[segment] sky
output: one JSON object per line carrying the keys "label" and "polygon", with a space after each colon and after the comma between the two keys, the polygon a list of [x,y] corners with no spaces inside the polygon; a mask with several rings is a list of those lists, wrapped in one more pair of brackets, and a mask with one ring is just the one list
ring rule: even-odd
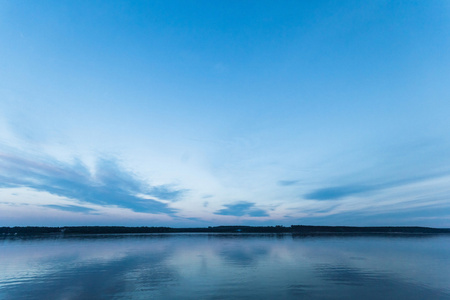
{"label": "sky", "polygon": [[197,227],[224,225],[303,225],[412,226],[450,227],[450,2],[445,0],[419,1],[137,1],[42,1],[0,0],[0,226],[37,226],[98,225]]}

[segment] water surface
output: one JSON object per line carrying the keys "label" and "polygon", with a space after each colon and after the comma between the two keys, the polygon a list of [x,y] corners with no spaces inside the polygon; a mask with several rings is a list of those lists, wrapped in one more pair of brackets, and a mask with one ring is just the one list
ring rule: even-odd
{"label": "water surface", "polygon": [[436,236],[322,236],[308,237],[291,235],[245,234],[149,234],[145,235],[117,235],[38,238],[12,238],[0,239],[0,299],[366,299],[450,299],[450,235]]}

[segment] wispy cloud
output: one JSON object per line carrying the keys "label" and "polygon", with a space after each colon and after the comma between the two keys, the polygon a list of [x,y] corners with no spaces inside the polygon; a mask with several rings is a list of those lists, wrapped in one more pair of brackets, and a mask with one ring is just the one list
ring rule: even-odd
{"label": "wispy cloud", "polygon": [[341,185],[322,188],[317,189],[309,193],[304,196],[305,199],[314,200],[338,200],[345,197],[360,194],[379,191],[384,190],[389,188],[393,188],[409,184],[427,180],[447,175],[449,172],[436,172],[432,173],[426,174],[419,176],[413,176],[397,180],[387,181],[377,181],[370,183],[358,183],[345,185]]}
{"label": "wispy cloud", "polygon": [[[116,206],[130,209],[136,212],[174,214],[176,210],[169,207],[168,203],[157,201],[157,199],[175,201],[183,194],[184,190],[172,188],[168,186],[151,186],[132,173],[124,169],[113,159],[99,159],[96,165],[95,172],[90,172],[88,168],[79,160],[71,164],[61,162],[51,158],[41,159],[34,159],[30,157],[22,157],[12,154],[0,153],[0,187],[6,188],[11,187],[28,187],[40,191],[45,191],[56,195],[79,200],[85,202],[105,206]],[[51,207],[57,209],[75,211],[77,207]],[[151,196],[156,199],[145,199],[136,195],[143,194]]]}
{"label": "wispy cloud", "polygon": [[378,188],[375,186],[353,185],[348,185],[344,186],[340,186],[321,188],[314,191],[305,195],[305,199],[316,200],[336,200],[348,196],[360,193],[369,192]]}
{"label": "wispy cloud", "polygon": [[296,184],[300,181],[298,180],[280,180],[279,182],[278,180],[278,185],[283,186],[291,186]]}
{"label": "wispy cloud", "polygon": [[232,204],[224,205],[226,208],[216,211],[215,214],[222,215],[242,216],[247,215],[253,217],[262,217],[269,216],[267,212],[264,210],[255,207],[255,203],[242,201],[237,203]]}
{"label": "wispy cloud", "polygon": [[47,207],[50,208],[65,211],[72,212],[89,213],[94,212],[97,210],[90,208],[81,206],[73,205],[65,205],[67,206],[59,205],[43,205],[43,207]]}

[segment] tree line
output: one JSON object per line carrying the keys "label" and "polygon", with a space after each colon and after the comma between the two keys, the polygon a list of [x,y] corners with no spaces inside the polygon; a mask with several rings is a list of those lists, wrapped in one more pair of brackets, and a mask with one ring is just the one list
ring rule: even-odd
{"label": "tree line", "polygon": [[362,227],[348,226],[319,226],[299,225],[283,226],[280,225],[276,226],[213,226],[197,228],[148,227],[146,226],[137,227],[115,226],[80,226],[46,227],[33,226],[21,227],[0,227],[0,235],[4,236],[43,235],[100,234],[136,234],[159,233],[277,233],[306,234],[375,234],[379,233],[386,234],[431,234],[450,233],[450,228],[437,228],[425,227],[403,226]]}

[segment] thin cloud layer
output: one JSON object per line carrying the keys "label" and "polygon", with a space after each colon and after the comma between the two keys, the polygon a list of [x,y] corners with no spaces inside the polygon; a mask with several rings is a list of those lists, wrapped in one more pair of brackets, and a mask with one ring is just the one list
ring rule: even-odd
{"label": "thin cloud layer", "polygon": [[72,212],[87,213],[91,213],[96,211],[97,210],[86,207],[74,205],[64,205],[66,206],[60,205],[43,205],[43,207],[46,207],[58,210]]}
{"label": "thin cloud layer", "polygon": [[366,192],[370,192],[378,188],[374,186],[354,185],[348,185],[344,186],[340,186],[330,187],[318,189],[312,192],[305,195],[305,198],[311,200],[336,200],[352,195]]}
{"label": "thin cloud layer", "polygon": [[432,179],[447,175],[449,173],[446,171],[439,172],[430,172],[426,174],[396,180],[373,183],[352,184],[320,188],[306,194],[303,198],[310,200],[317,200],[321,201],[328,200],[338,200],[345,197],[364,193],[380,191],[385,189],[399,187],[408,184]]}
{"label": "thin cloud layer", "polygon": [[[85,165],[80,161],[70,164],[64,163],[48,158],[44,161],[37,161],[31,158],[25,158],[10,154],[0,153],[0,187],[6,188],[11,187],[26,187],[85,202],[105,206],[115,206],[130,209],[136,212],[159,214],[174,214],[175,210],[166,203],[151,199],[145,199],[136,195],[147,195],[157,199],[174,201],[178,199],[184,191],[171,188],[167,186],[150,186],[128,171],[123,169],[114,159],[101,159],[97,162],[95,173],[91,173]],[[59,207],[53,206],[52,208],[69,211],[81,211],[76,207]]]}
{"label": "thin cloud layer", "polygon": [[298,180],[280,180],[279,182],[278,180],[278,185],[281,186],[291,186],[295,185],[300,181]]}
{"label": "thin cloud layer", "polygon": [[243,216],[248,215],[246,216],[257,217],[264,217],[269,216],[267,212],[264,210],[255,207],[255,203],[242,201],[237,203],[224,205],[226,208],[216,211],[215,214],[220,215]]}

